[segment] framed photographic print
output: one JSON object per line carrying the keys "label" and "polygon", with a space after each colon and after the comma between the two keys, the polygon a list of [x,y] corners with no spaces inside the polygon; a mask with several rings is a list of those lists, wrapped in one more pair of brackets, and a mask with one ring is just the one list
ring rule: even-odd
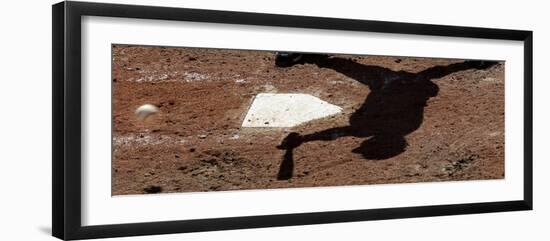
{"label": "framed photographic print", "polygon": [[237,12],[65,1],[53,6],[53,235],[62,239],[79,239],[359,221],[523,210],[532,210],[532,31],[527,31]]}

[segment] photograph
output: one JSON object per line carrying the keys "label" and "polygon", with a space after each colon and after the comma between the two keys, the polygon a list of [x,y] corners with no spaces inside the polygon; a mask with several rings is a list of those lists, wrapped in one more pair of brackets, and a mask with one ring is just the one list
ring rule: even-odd
{"label": "photograph", "polygon": [[[49,101],[29,101],[34,107],[24,108],[16,96],[6,103],[22,110],[12,121],[25,123],[25,129],[5,125],[19,137],[4,139],[26,144],[14,152],[16,158],[36,159],[20,153],[51,155],[51,160],[33,168],[6,168],[33,172],[31,176],[51,178],[49,182],[31,181],[14,187],[22,191],[16,202],[50,196],[44,207],[36,206],[42,216],[32,217],[33,212],[14,210],[15,219],[37,220],[37,233],[63,240],[100,239],[132,236],[136,239],[150,239],[147,235],[174,240],[189,235],[201,239],[234,233],[234,239],[247,240],[247,233],[255,233],[250,240],[265,239],[281,240],[298,238],[330,240],[371,227],[369,236],[437,240],[451,232],[458,241],[481,237],[539,236],[545,229],[540,225],[540,196],[533,184],[544,176],[540,161],[534,170],[537,143],[544,143],[540,123],[533,120],[537,97],[534,79],[545,79],[532,69],[543,60],[541,55],[534,56],[533,42],[545,36],[535,14],[524,4],[504,6],[490,17],[483,11],[471,11],[471,5],[455,5],[452,11],[432,4],[395,8],[389,2],[386,13],[370,6],[340,4],[302,8],[278,2],[273,7],[234,4],[143,3],[62,1],[51,5],[51,24],[37,30],[51,32],[51,47],[42,46],[42,41],[12,50],[22,59],[21,49],[38,46],[32,54],[45,53],[52,65],[36,65],[51,72],[51,82],[44,81],[44,71],[29,71],[29,65],[12,58],[23,71],[9,78],[33,95],[50,95]],[[48,139],[52,145],[39,145],[33,152],[21,131],[36,127],[35,136]],[[16,80],[36,72],[35,84]],[[524,18],[509,19],[512,12],[530,13]],[[8,180],[19,180],[20,172],[10,171]],[[30,233],[22,229],[13,231],[11,236]],[[286,238],[280,229],[294,230]],[[465,227],[468,232],[456,232],[456,226]],[[28,167],[28,161],[10,161]],[[459,18],[464,11],[470,13],[468,18]],[[428,236],[421,227],[431,226]],[[260,235],[246,229],[263,230]],[[52,112],[50,119],[40,111]],[[327,234],[326,225],[335,226]],[[50,108],[35,105],[51,103]],[[412,11],[419,14],[395,14]]]}
{"label": "photograph", "polygon": [[453,181],[472,181],[504,179],[505,61],[495,60],[450,59],[407,56],[394,56],[203,48],[179,46],[148,46],[128,44],[111,44],[112,104],[112,195],[250,190],[257,189],[321,187]]}

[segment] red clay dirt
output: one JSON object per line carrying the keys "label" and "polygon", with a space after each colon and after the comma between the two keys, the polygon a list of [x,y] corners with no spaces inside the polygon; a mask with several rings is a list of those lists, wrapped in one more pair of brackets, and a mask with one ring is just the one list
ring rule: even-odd
{"label": "red clay dirt", "polygon": [[[303,187],[493,179],[504,179],[504,62],[486,68],[463,68],[463,60],[398,57],[337,55],[315,59],[286,68],[275,67],[275,52],[113,45],[113,136],[112,195]],[[278,93],[301,93],[310,94],[343,108],[343,112],[334,116],[317,120],[292,128],[242,128],[241,124],[255,95],[263,92]],[[286,150],[277,148],[291,131],[311,139],[293,149],[292,173],[290,178],[281,180],[280,174]],[[149,103],[159,107],[159,112],[145,120],[139,120],[133,112],[140,106]]]}

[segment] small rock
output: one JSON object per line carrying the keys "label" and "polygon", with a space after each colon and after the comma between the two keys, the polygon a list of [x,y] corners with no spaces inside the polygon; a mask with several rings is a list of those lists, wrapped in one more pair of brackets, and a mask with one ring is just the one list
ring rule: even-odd
{"label": "small rock", "polygon": [[208,136],[204,134],[197,136],[201,139],[204,139]]}

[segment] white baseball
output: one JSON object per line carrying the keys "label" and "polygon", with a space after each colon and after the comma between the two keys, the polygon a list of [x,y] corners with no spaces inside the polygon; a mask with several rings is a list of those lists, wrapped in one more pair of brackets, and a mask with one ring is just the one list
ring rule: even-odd
{"label": "white baseball", "polygon": [[158,107],[154,106],[156,105],[149,104],[145,104],[136,109],[135,113],[138,117],[140,119],[145,119],[150,116],[158,112]]}

